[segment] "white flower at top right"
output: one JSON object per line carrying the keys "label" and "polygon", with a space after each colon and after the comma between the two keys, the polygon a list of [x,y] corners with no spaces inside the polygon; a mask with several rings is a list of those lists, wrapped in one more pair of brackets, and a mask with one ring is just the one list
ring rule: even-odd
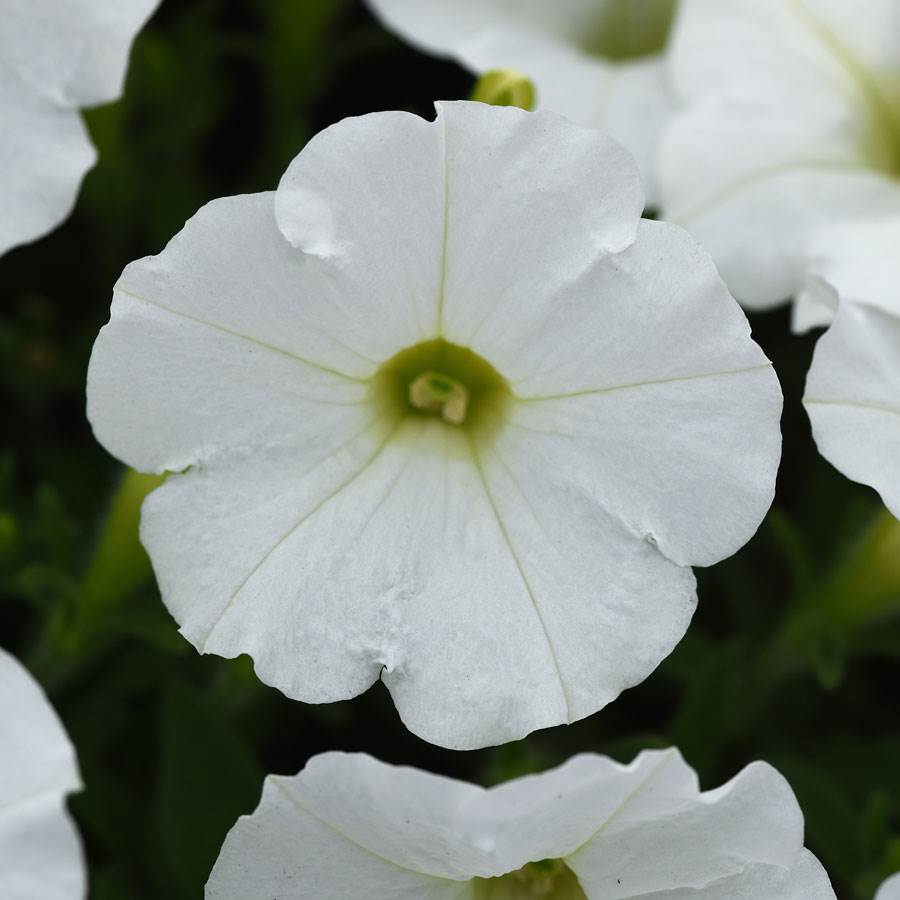
{"label": "white flower at top right", "polygon": [[812,241],[808,260],[809,276],[795,308],[795,325],[802,327],[826,324],[833,317],[833,322],[817,344],[806,387],[804,402],[820,452],[847,477],[876,488],[891,512],[900,518],[900,251],[900,216],[894,219],[831,226],[822,230]]}
{"label": "white flower at top right", "polygon": [[804,280],[810,240],[824,225],[900,214],[900,2],[886,0],[685,0],[670,46],[670,74],[684,109],[674,117],[660,147],[659,176],[665,216],[691,230],[709,248],[733,294],[748,308],[766,308],[794,297]]}

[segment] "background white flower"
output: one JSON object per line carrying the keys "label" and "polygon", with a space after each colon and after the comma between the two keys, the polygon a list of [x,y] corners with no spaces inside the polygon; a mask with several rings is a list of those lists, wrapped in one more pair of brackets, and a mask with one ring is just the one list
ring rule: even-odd
{"label": "background white flower", "polygon": [[687,108],[672,120],[660,150],[662,204],[667,217],[688,227],[709,248],[733,294],[748,307],[764,307],[790,299],[803,283],[810,238],[822,225],[900,212],[900,4],[892,0],[685,0],[669,54],[673,81]]}
{"label": "background white flower", "polygon": [[734,552],[754,533],[772,498],[779,454],[781,393],[775,375],[707,256],[685,232],[671,225],[639,220],[643,199],[632,159],[608,138],[548,113],[448,102],[433,122],[394,111],[345,120],[317,136],[291,165],[277,192],[224,199],[204,207],[160,255],[130,264],[116,287],[111,320],[98,337],[88,375],[88,414],[99,440],[131,467],[179,472],[144,503],[142,531],[164,598],[186,637],[203,652],[252,655],[260,678],[294,698],[321,703],[355,695],[382,678],[409,729],[435,743],[458,748],[497,743],[589,715],[647,676],[683,635],[697,601],[691,564],[709,565]]}
{"label": "background white flower", "polygon": [[5,900],[76,900],[86,895],[85,876],[79,839],[65,806],[65,796],[81,787],[74,750],[46,696],[27,671],[10,655],[0,649],[0,896]]}
{"label": "background white flower", "polygon": [[12,247],[36,239],[58,225],[71,211],[82,177],[95,161],[95,153],[78,110],[113,100],[120,94],[131,41],[160,0],[0,0],[0,243],[0,255]]}
{"label": "background white flower", "polygon": [[679,0],[453,0],[368,0],[385,24],[426,51],[452,57],[478,74],[498,67],[519,70],[536,82],[538,106],[558,112],[583,125],[602,128],[636,156],[651,204],[656,200],[654,169],[658,135],[673,102],[662,56],[674,24]]}
{"label": "background white flower", "polygon": [[814,437],[822,454],[848,477],[876,488],[893,514],[900,517],[900,218],[826,228],[813,244],[824,249],[811,255],[809,283],[798,304],[804,323],[822,323],[830,313],[835,317],[829,329],[818,341],[807,381],[804,403],[812,424]]}
{"label": "background white flower", "polygon": [[314,757],[297,777],[268,776],[259,808],[250,816],[241,818],[228,835],[207,885],[207,900],[301,900],[330,897],[346,900],[513,900],[539,896],[554,900],[620,900],[658,896],[681,900],[824,900],[835,897],[822,866],[803,846],[803,817],[788,783],[766,763],[753,763],[724,786],[701,794],[696,775],[676,750],[643,752],[627,767],[599,755],[579,755],[547,773],[514,780],[488,790],[414,769],[388,766],[365,755],[330,753]]}
{"label": "background white flower", "polygon": [[875,895],[875,900],[900,900],[900,872],[886,880]]}

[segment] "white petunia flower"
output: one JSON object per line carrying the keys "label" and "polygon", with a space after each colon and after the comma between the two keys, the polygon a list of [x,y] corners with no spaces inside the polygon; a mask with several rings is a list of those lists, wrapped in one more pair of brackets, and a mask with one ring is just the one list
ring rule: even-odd
{"label": "white petunia flower", "polygon": [[900,4],[891,0],[684,0],[670,53],[672,78],[687,107],[672,121],[660,148],[661,186],[665,215],[690,229],[709,248],[733,294],[748,307],[767,307],[789,299],[803,284],[810,241],[822,225],[900,214]]}
{"label": "white petunia flower", "polygon": [[0,649],[0,896],[5,900],[76,900],[86,895],[86,882],[79,837],[65,807],[65,796],[81,787],[74,750],[58,718],[41,689],[26,670],[10,655]]}
{"label": "white petunia flower", "polygon": [[82,178],[97,157],[78,110],[114,100],[121,92],[131,40],[157,6],[160,0],[0,0],[0,242],[0,255],[15,246],[36,239],[57,226],[71,211]]}
{"label": "white petunia flower", "polygon": [[874,900],[900,900],[900,873],[898,873],[887,879],[877,892]]}
{"label": "white petunia flower", "polygon": [[660,130],[672,106],[671,90],[664,71],[663,54],[673,27],[679,0],[452,0],[369,0],[370,5],[386,25],[428,52],[452,57],[477,74],[502,67],[521,71],[536,82],[538,106],[560,113],[580,124],[601,128],[622,144],[638,159],[650,203],[655,202],[655,156]]}
{"label": "white petunia flower", "polygon": [[805,323],[821,324],[831,313],[834,322],[818,342],[807,381],[804,403],[812,424],[814,436],[821,453],[847,477],[876,488],[893,514],[900,517],[900,218],[827,228],[813,244],[828,249],[811,255],[808,287],[801,293],[797,308]]}
{"label": "white petunia flower", "polygon": [[701,793],[696,775],[676,750],[643,752],[627,767],[600,755],[581,755],[544,774],[517,779],[488,790],[414,769],[388,766],[362,754],[327,753],[313,758],[297,777],[269,776],[257,811],[238,820],[227,837],[206,888],[206,900],[318,900],[325,897],[346,900],[593,900],[664,897],[674,900],[834,900],[835,895],[820,863],[803,846],[803,816],[788,783],[765,763],[753,763],[721,788]]}
{"label": "white petunia flower", "polygon": [[647,676],[684,634],[697,601],[690,564],[709,565],[734,552],[753,534],[771,501],[780,447],[778,381],[703,249],[676,226],[640,220],[643,198],[633,161],[608,138],[551,114],[448,102],[433,123],[399,111],[346,120],[319,134],[293,162],[276,192],[217,200],[202,209],[160,255],[130,264],[116,286],[111,320],[98,337],[88,374],[88,414],[99,440],[127,464],[144,471],[181,471],[145,501],[142,530],[164,598],[186,637],[203,652],[252,655],[260,678],[293,698],[319,703],[354,696],[383,679],[409,729],[435,743],[458,748],[497,743],[589,715]]}

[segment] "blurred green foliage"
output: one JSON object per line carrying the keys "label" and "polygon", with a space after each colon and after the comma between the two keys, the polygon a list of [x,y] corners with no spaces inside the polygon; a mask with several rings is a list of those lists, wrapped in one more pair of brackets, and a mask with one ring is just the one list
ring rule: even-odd
{"label": "blurred green foliage", "polygon": [[657,673],[597,716],[502,748],[459,754],[429,746],[404,731],[382,686],[353,701],[319,708],[291,702],[257,682],[247,661],[201,657],[180,638],[156,591],[136,535],[138,503],[152,480],[126,474],[95,444],[84,416],[84,376],[93,338],[107,317],[112,285],[127,261],[158,251],[200,205],[217,196],[272,189],[289,161],[315,131],[347,115],[398,107],[429,115],[432,99],[468,97],[474,80],[453,65],[419,55],[384,32],[355,0],[167,0],[135,45],[125,100],[87,114],[101,162],[86,180],[75,215],[54,234],[1,260],[0,387],[7,429],[0,460],[0,641],[27,663],[47,689],[77,744],[87,790],[72,802],[85,839],[95,900],[196,900],[228,827],[256,804],[264,772],[296,773],[312,754],[330,749],[364,750],[385,759],[489,783],[559,763],[577,751],[599,751],[627,760],[645,746],[678,745],[709,787],[721,783],[752,759],[768,759],[789,777],[806,812],[808,843],[828,867],[840,898],[868,900],[882,877],[900,866],[900,528],[869,490],[845,480],[817,455],[799,400],[814,338],[790,336],[786,311],[752,317],[754,334],[774,361],[785,391],[784,456],[775,506],[756,537],[737,556],[699,575],[700,608],[689,634]]}

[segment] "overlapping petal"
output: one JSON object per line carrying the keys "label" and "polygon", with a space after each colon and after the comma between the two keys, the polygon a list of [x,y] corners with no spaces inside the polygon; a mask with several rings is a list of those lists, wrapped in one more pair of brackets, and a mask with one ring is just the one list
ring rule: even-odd
{"label": "overlapping petal", "polygon": [[733,293],[748,307],[766,307],[789,299],[803,284],[810,241],[824,224],[900,211],[900,185],[894,176],[900,157],[900,57],[896,51],[899,11],[895,5],[874,0],[853,8],[826,0],[686,0],[671,49],[671,73],[687,107],[671,121],[660,151],[660,180],[666,216],[686,226],[708,246]]}
{"label": "overlapping petal", "polygon": [[477,879],[497,879],[538,860],[559,859],[569,865],[588,900],[625,900],[653,895],[714,900],[824,900],[835,897],[823,869],[803,847],[803,818],[787,783],[769,766],[754,763],[720,789],[701,794],[695,775],[675,750],[643,752],[629,767],[595,755],[578,756],[554,771],[513,781],[488,790],[410,769],[390,767],[362,755],[327,754],[314,758],[296,778],[269,777],[258,811],[238,822],[227,838],[207,886],[208,900],[249,900],[271,896],[294,900],[324,896],[381,900],[397,897],[472,898],[479,896]]}
{"label": "overlapping petal", "polygon": [[[188,639],[204,652],[253,655],[260,676],[292,697],[318,702],[353,696],[381,677],[411,730],[445,746],[471,747],[520,737],[537,728],[582,719],[649,674],[683,635],[696,603],[690,564],[709,564],[733,552],[753,533],[771,500],[780,447],[778,382],[707,257],[679,228],[638,221],[642,202],[637,172],[625,153],[608,139],[551,115],[462,103],[442,105],[433,124],[399,112],[347,120],[321,134],[291,165],[277,193],[219,200],[200,211],[160,255],[129,265],[116,288],[111,320],[98,338],[88,377],[88,413],[100,441],[131,466],[179,473],[146,501],[142,530],[165,600]],[[372,375],[399,350],[436,338],[474,351],[506,377],[511,397],[488,435],[383,408],[373,398]]]}
{"label": "overlapping petal", "polygon": [[73,748],[60,722],[40,688],[26,671],[13,657],[0,650],[0,895],[11,900],[71,900],[85,896],[86,882],[79,838],[65,807],[65,796],[81,787]]}
{"label": "overlapping petal", "polygon": [[846,476],[875,488],[894,515],[900,515],[900,333],[900,264],[895,249],[900,241],[900,219],[864,223],[832,229],[823,237],[824,245],[841,248],[814,260],[811,279],[830,288],[837,300],[837,310],[833,323],[817,344],[806,387],[804,401],[820,452]]}
{"label": "overlapping petal", "polygon": [[111,101],[120,95],[131,41],[158,4],[158,0],[3,0],[0,10],[4,24],[0,32],[0,112],[4,125],[0,141],[0,253],[41,236],[65,218],[74,204],[81,178],[94,162],[95,154],[81,120],[79,109]]}
{"label": "overlapping petal", "polygon": [[[661,128],[671,109],[672,98],[660,51],[623,58],[605,56],[602,47],[592,46],[592,39],[606,32],[617,35],[624,43],[639,41],[642,31],[656,31],[656,20],[666,20],[675,4],[662,0],[562,0],[555,2],[480,0],[370,0],[370,5],[386,25],[428,52],[453,57],[477,74],[502,67],[524,72],[536,83],[539,107],[555,111],[583,125],[600,128],[624,145],[637,159],[651,203],[655,201],[655,151]],[[663,37],[668,25],[658,27]]]}
{"label": "overlapping petal", "polygon": [[898,900],[900,897],[900,872],[886,880],[881,886],[875,896],[875,900]]}

